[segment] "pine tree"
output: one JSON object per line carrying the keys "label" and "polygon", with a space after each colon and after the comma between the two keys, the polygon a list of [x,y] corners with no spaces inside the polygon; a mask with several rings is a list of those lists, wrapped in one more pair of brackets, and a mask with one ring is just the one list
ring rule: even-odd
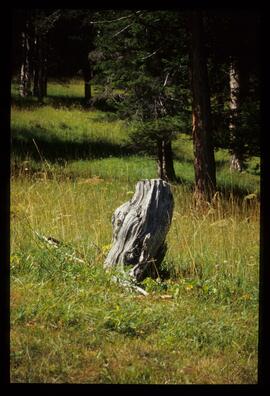
{"label": "pine tree", "polygon": [[60,15],[60,10],[27,9],[16,10],[14,16],[14,22],[19,24],[20,33],[22,38],[21,43],[21,55],[20,78],[20,95],[24,96],[35,95],[41,102],[47,94],[47,70],[48,44],[47,42],[48,34],[53,28]]}
{"label": "pine tree", "polygon": [[192,51],[191,56],[192,78],[193,100],[193,134],[194,156],[195,180],[195,190],[196,196],[205,198],[210,201],[216,189],[216,181],[214,151],[212,140],[212,126],[208,77],[207,66],[204,47],[203,34],[203,18],[201,12],[197,10],[192,12],[191,17],[191,35]]}
{"label": "pine tree", "polygon": [[[136,147],[142,148],[142,141],[146,151],[155,154],[158,165],[158,176],[168,181],[175,181],[176,177],[173,165],[172,139],[175,135],[175,119],[176,114],[180,115],[189,104],[184,102],[180,87],[184,79],[186,82],[187,66],[179,68],[187,59],[178,55],[185,42],[185,30],[181,21],[182,17],[181,13],[168,11],[133,11],[125,10],[125,12],[107,14],[100,22],[101,31],[97,45],[103,52],[105,58],[98,66],[98,72],[103,74],[103,83],[113,82],[115,86],[124,87],[128,92],[120,106],[120,113],[139,122],[133,133],[132,142],[136,143]],[[177,34],[183,38],[182,42],[177,38]],[[178,105],[184,103],[182,108]]]}
{"label": "pine tree", "polygon": [[260,155],[260,123],[259,100],[260,63],[259,42],[259,29],[260,21],[259,14],[256,9],[252,11],[245,9],[229,10],[214,11],[205,13],[205,25],[208,60],[208,67],[210,82],[211,100],[213,119],[213,136],[215,149],[222,148],[228,149],[231,155],[230,169],[240,171],[245,169],[245,162],[251,155]]}

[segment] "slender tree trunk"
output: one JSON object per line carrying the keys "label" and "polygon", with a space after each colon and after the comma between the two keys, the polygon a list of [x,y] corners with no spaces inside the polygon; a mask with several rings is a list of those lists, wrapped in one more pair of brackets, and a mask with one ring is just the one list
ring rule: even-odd
{"label": "slender tree trunk", "polygon": [[42,51],[43,49],[42,58],[43,62],[42,63],[42,89],[43,97],[46,97],[47,95],[47,88],[48,74],[47,59],[48,55],[47,50],[47,41],[46,37],[43,38],[43,42]]}
{"label": "slender tree trunk", "polygon": [[39,36],[35,36],[35,54],[34,73],[34,77],[35,75],[34,82],[34,94],[38,99],[41,103],[43,99],[42,90],[42,56],[41,41]]}
{"label": "slender tree trunk", "polygon": [[90,105],[92,97],[91,89],[92,71],[90,63],[88,59],[87,60],[84,65],[83,69],[84,81],[85,91],[84,89],[85,96],[84,94],[85,103]]}
{"label": "slender tree trunk", "polygon": [[212,141],[212,127],[211,116],[210,99],[208,81],[207,65],[204,51],[203,34],[203,22],[201,12],[198,10],[192,12],[191,21],[192,51],[191,55],[192,77],[193,105],[193,145],[194,149],[195,189],[195,196],[210,201],[216,189],[216,175],[214,153]]}
{"label": "slender tree trunk", "polygon": [[[231,113],[229,126],[232,143],[234,141],[237,133],[236,129],[236,125],[235,121],[237,117],[237,112],[239,109],[239,74],[237,69],[236,64],[231,63],[230,66],[229,74],[230,98],[229,105]],[[237,151],[236,147],[233,147],[231,156],[230,161],[230,171],[242,171],[242,161],[241,157]]]}
{"label": "slender tree trunk", "polygon": [[162,140],[158,140],[157,145],[157,165],[158,177],[163,180],[165,179],[164,176],[163,156],[163,147]]}
{"label": "slender tree trunk", "polygon": [[172,182],[176,180],[176,176],[173,163],[173,155],[172,151],[171,140],[167,141],[165,139],[158,141],[158,155],[157,159],[158,173],[159,178],[164,180],[168,182]]}
{"label": "slender tree trunk", "polygon": [[31,65],[31,38],[29,26],[29,21],[26,21],[25,29],[22,33],[22,51],[23,57],[21,66],[20,77],[20,88],[19,92],[21,97],[30,96],[32,93],[31,89],[32,83],[31,85],[32,80]]}
{"label": "slender tree trunk", "polygon": [[85,100],[86,104],[89,104],[91,100],[92,97],[91,92],[91,84],[90,80],[86,80],[86,78],[84,83],[85,85]]}
{"label": "slender tree trunk", "polygon": [[163,144],[163,155],[164,159],[163,163],[164,169],[165,181],[170,182],[172,182],[176,180],[176,176],[174,168],[173,161],[172,144],[170,140],[166,142],[164,139]]}
{"label": "slender tree trunk", "polygon": [[238,136],[236,121],[240,114],[241,110],[241,106],[243,102],[248,94],[248,73],[246,73],[244,65],[240,61],[236,62],[231,62],[229,74],[230,78],[229,82],[230,88],[230,100],[229,105],[231,112],[231,117],[229,127],[231,136],[232,146],[232,155],[230,161],[230,171],[237,171],[241,172],[244,167],[244,162],[243,153],[241,149],[242,145],[237,144]]}
{"label": "slender tree trunk", "polygon": [[46,35],[43,35],[37,32],[37,28],[35,18],[35,12],[27,10],[25,14],[25,20],[26,20],[24,32],[22,34],[22,48],[23,58],[21,67],[20,86],[20,96],[35,95],[41,103],[47,94],[47,48]]}
{"label": "slender tree trunk", "polygon": [[34,96],[38,97],[38,85],[39,75],[38,70],[39,72],[38,63],[38,39],[36,35],[35,34],[34,40],[33,53],[34,51],[33,60],[33,92]]}
{"label": "slender tree trunk", "polygon": [[43,102],[43,98],[47,95],[47,59],[46,42],[44,37],[40,36],[35,36],[35,50],[34,73],[34,94],[40,102]]}

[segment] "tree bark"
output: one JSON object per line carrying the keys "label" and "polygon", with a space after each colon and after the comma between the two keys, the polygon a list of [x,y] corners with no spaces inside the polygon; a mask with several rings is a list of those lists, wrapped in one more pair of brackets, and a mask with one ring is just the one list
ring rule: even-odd
{"label": "tree bark", "polygon": [[35,43],[34,78],[34,94],[40,102],[43,102],[43,98],[47,95],[47,53],[46,42],[44,37],[38,35],[35,38]]}
{"label": "tree bark", "polygon": [[20,88],[19,92],[21,97],[30,96],[32,93],[32,84],[31,61],[31,41],[30,26],[29,28],[30,23],[29,20],[26,20],[25,28],[23,32],[22,33],[22,52],[23,56],[22,61],[20,73]]}
{"label": "tree bark", "polygon": [[87,104],[90,103],[92,97],[91,92],[91,84],[90,80],[85,79],[85,83],[84,81],[85,87],[85,101]]}
{"label": "tree bark", "polygon": [[165,181],[170,182],[172,182],[176,180],[176,176],[173,163],[173,159],[172,144],[170,140],[168,141],[163,141],[163,147],[164,159],[163,166],[164,164],[164,169]]}
{"label": "tree bark", "polygon": [[113,230],[113,244],[104,264],[105,268],[110,268],[118,265],[133,266],[129,273],[137,281],[141,281],[148,276],[155,278],[159,276],[159,267],[166,253],[166,246],[165,239],[171,223],[173,208],[173,197],[168,183],[160,179],[154,179],[139,181],[136,186],[136,190],[132,199],[115,210],[112,218]]}
{"label": "tree bark", "polygon": [[194,158],[195,182],[195,193],[196,197],[206,199],[210,201],[216,189],[216,174],[214,154],[214,150],[212,142],[212,127],[211,116],[210,99],[206,58],[204,50],[203,35],[203,22],[201,12],[197,10],[192,12],[191,21],[191,29],[192,49],[191,58],[192,80],[193,102],[193,136]]}
{"label": "tree bark", "polygon": [[176,176],[173,163],[173,155],[172,151],[171,140],[167,140],[163,139],[164,140],[159,140],[157,143],[157,149],[158,153],[157,157],[158,177],[163,180],[167,182],[172,182],[176,180]]}
{"label": "tree bark", "polygon": [[162,140],[158,140],[157,143],[157,167],[158,177],[163,180],[165,179],[164,175],[164,171],[163,160],[164,162],[163,153],[163,145]]}
{"label": "tree bark", "polygon": [[232,146],[232,155],[230,161],[230,171],[236,171],[241,172],[244,167],[244,160],[242,151],[240,146],[236,143],[238,135],[236,121],[239,116],[241,111],[241,107],[244,101],[248,94],[248,74],[245,69],[244,65],[240,61],[231,62],[229,74],[230,78],[229,82],[230,90],[230,100],[229,105],[231,113],[230,121],[229,126],[231,136]]}
{"label": "tree bark", "polygon": [[86,105],[91,103],[92,96],[91,89],[92,71],[89,59],[87,59],[85,63],[83,68],[84,82],[84,88],[85,86],[84,93],[84,97]]}

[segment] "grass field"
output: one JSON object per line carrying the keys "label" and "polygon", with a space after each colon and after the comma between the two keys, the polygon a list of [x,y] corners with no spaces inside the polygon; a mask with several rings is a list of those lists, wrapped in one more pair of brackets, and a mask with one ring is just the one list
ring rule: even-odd
{"label": "grass field", "polygon": [[[180,135],[174,143],[176,173],[181,183],[172,186],[175,203],[172,225],[168,237],[168,251],[163,264],[170,276],[162,281],[146,279],[142,285],[150,294],[145,296],[131,292],[112,282],[111,274],[103,271],[103,263],[111,241],[111,215],[117,207],[131,198],[137,180],[156,177],[156,165],[152,158],[138,155],[128,147],[128,126],[112,113],[94,109],[90,110],[82,107],[83,85],[79,80],[63,85],[51,82],[48,88],[48,96],[42,106],[33,99],[19,99],[16,83],[12,87],[11,127],[12,131],[11,222],[11,382],[159,384],[208,384],[257,383],[258,296],[260,181],[258,170],[259,158],[252,158],[243,174],[232,174],[228,168],[229,153],[221,150],[216,153],[218,192],[212,204],[205,207],[197,207],[191,198],[194,179],[192,145],[189,135]],[[44,242],[37,234],[54,237],[64,242],[57,250]]]}

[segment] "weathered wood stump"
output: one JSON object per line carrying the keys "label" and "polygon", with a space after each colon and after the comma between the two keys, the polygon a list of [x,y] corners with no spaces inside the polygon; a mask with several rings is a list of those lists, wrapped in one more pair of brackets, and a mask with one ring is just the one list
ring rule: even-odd
{"label": "weathered wood stump", "polygon": [[148,276],[155,278],[159,276],[158,269],[166,253],[166,244],[165,240],[171,223],[174,203],[169,184],[161,179],[153,179],[149,180],[142,180],[137,183],[135,192],[130,201],[125,203],[116,209],[112,217],[113,233],[113,243],[104,264],[105,268],[109,268],[116,265],[133,266],[129,273],[137,281],[141,281]]}

